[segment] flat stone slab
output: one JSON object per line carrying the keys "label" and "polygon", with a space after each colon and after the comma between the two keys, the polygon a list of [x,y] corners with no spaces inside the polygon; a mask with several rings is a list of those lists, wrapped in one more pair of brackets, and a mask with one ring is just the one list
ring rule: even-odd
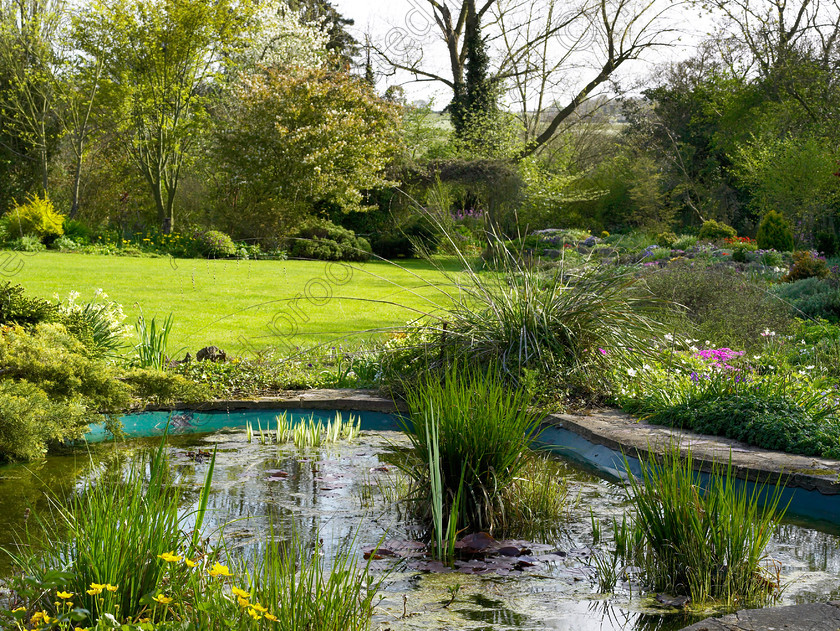
{"label": "flat stone slab", "polygon": [[189,409],[199,411],[221,411],[255,409],[322,409],[355,410],[390,414],[406,410],[405,405],[396,405],[392,399],[381,396],[376,390],[354,389],[314,389],[299,391],[289,391],[277,396],[230,400],[217,400],[194,404],[182,404],[155,406],[148,406],[144,409],[148,411],[165,411]]}
{"label": "flat stone slab", "polygon": [[797,631],[838,631],[840,627],[840,600],[827,603],[820,603],[760,609],[745,610],[717,618],[711,618],[686,627],[681,631],[778,631],[782,630]]}
{"label": "flat stone slab", "polygon": [[[710,471],[714,463],[727,464],[731,460],[734,476],[752,481],[777,483],[780,476],[786,486],[818,491],[827,495],[840,495],[840,461],[796,455],[763,449],[725,438],[698,434],[690,431],[650,424],[617,410],[600,410],[584,415],[548,415],[547,421],[574,432],[592,442],[626,454],[646,457],[653,453],[660,453],[671,444],[678,445],[685,456],[690,452],[696,468],[702,471]],[[840,631],[839,627],[831,631]]]}

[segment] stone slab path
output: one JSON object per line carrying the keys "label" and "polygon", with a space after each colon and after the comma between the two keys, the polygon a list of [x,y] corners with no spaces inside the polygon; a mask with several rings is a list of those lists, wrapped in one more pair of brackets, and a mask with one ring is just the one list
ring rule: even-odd
{"label": "stone slab path", "polygon": [[693,624],[682,631],[834,631],[840,630],[840,600],[831,602],[749,610],[745,610],[717,618],[712,618]]}

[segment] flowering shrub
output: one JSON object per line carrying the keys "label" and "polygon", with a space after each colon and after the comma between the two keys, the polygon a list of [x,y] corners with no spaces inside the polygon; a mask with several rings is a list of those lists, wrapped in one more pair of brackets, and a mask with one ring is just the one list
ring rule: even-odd
{"label": "flowering shrub", "polygon": [[208,258],[225,258],[234,256],[237,252],[237,247],[229,235],[219,231],[212,230],[206,232],[199,237],[199,243],[203,255]]}
{"label": "flowering shrub", "polygon": [[800,280],[814,277],[819,278],[826,278],[830,273],[825,258],[820,256],[817,252],[802,250],[793,253],[793,262],[787,274],[781,278],[783,282],[793,282]]}

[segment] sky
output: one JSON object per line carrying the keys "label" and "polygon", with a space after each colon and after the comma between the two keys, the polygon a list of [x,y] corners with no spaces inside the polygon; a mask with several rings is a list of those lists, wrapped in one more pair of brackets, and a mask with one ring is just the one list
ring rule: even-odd
{"label": "sky", "polygon": [[[430,43],[430,37],[436,34],[432,16],[426,8],[428,0],[332,0],[334,4],[343,15],[354,20],[356,24],[350,29],[359,42],[363,42],[367,33],[378,43],[389,42],[391,50],[407,43],[421,46],[425,60],[446,75],[447,59],[443,42]],[[699,17],[696,9],[690,9],[685,5],[672,12],[674,25],[685,32],[678,45],[657,56],[655,61],[684,58],[690,55],[700,36],[711,29],[711,20],[707,17]],[[410,101],[434,99],[435,108],[445,106],[451,98],[451,92],[439,84],[411,82],[411,77],[404,74],[393,77],[380,76],[378,86],[383,91],[388,85],[399,83],[403,86]],[[622,71],[626,77],[637,79],[648,74],[653,68],[655,60],[651,59],[630,64]],[[456,1],[451,5],[461,5]]]}

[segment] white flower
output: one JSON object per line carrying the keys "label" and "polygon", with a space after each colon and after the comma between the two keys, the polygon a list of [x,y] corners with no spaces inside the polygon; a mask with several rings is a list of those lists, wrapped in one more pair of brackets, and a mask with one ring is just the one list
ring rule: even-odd
{"label": "white flower", "polygon": [[627,374],[632,377],[636,376],[637,375],[637,371],[635,369],[631,368],[627,368]]}
{"label": "white flower", "polygon": [[668,333],[664,335],[664,339],[667,341],[673,341],[673,335],[669,333]]}

